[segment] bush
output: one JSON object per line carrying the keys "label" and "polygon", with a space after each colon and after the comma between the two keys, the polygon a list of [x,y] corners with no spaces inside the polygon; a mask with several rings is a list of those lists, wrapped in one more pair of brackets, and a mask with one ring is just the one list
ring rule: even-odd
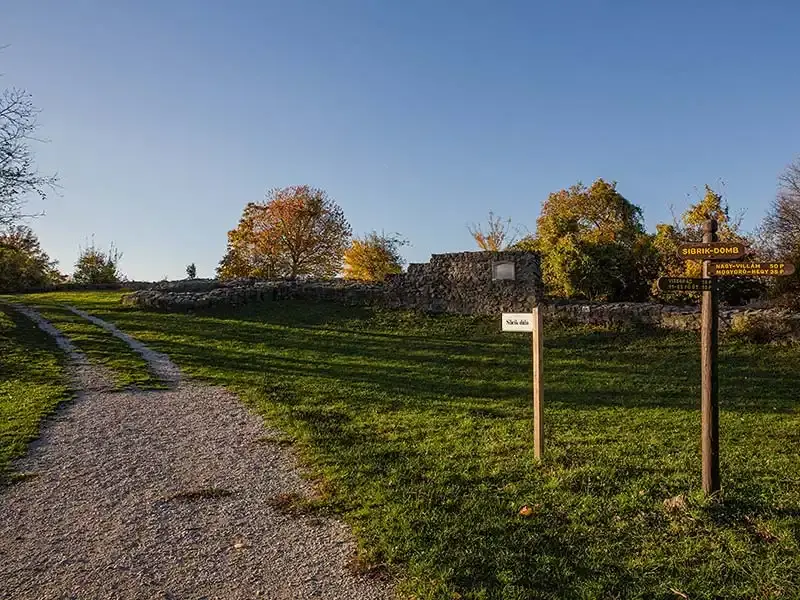
{"label": "bush", "polygon": [[37,288],[45,288],[60,282],[61,277],[55,267],[56,262],[49,259],[48,255],[41,250],[37,237],[29,227],[19,226],[0,233],[0,292],[13,292],[26,291]]}
{"label": "bush", "polygon": [[752,343],[763,344],[769,343],[792,342],[800,341],[800,320],[795,316],[779,313],[752,313],[736,315],[732,318],[729,331],[733,336]]}
{"label": "bush", "polygon": [[73,282],[81,284],[103,284],[118,283],[122,278],[117,266],[122,255],[112,244],[107,253],[96,248],[93,240],[91,245],[81,251],[79,258],[75,266],[75,272],[73,276]]}

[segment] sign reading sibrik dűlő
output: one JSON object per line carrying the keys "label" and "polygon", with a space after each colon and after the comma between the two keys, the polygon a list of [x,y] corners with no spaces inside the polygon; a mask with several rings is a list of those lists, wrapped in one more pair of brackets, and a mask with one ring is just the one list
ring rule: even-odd
{"label": "sign reading sibrik d\u0171l\u0151", "polygon": [[502,331],[533,332],[533,313],[502,313]]}

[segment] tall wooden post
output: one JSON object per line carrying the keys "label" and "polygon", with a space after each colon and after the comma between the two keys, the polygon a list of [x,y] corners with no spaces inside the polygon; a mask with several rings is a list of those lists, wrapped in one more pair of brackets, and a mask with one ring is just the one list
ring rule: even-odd
{"label": "tall wooden post", "polygon": [[542,369],[542,361],[543,339],[542,335],[543,323],[543,316],[539,305],[533,308],[532,356],[533,362],[533,397],[534,419],[534,453],[536,459],[541,459],[544,447],[542,398],[543,392]]}
{"label": "tall wooden post", "polygon": [[[711,279],[711,290],[702,292],[701,354],[702,383],[701,402],[702,448],[702,488],[707,495],[720,491],[719,440],[718,368],[719,303],[716,277],[709,277],[708,272],[710,261],[706,260],[703,263],[703,277]],[[717,242],[717,222],[713,218],[703,223],[703,242]]]}

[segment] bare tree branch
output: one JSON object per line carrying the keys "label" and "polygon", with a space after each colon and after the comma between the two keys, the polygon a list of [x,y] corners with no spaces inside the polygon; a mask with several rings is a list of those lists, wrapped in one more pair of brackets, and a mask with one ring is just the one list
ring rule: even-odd
{"label": "bare tree branch", "polygon": [[467,227],[468,231],[476,242],[480,249],[487,251],[501,251],[514,244],[517,240],[519,236],[519,232],[518,228],[512,226],[511,219],[504,220],[490,211],[487,225],[487,229],[484,233],[482,225],[476,224]]}
{"label": "bare tree branch", "polygon": [[0,226],[9,226],[22,218],[36,215],[23,213],[23,208],[30,194],[34,193],[44,200],[48,191],[55,190],[58,179],[57,175],[48,176],[40,174],[36,168],[31,143],[41,141],[33,136],[38,125],[37,120],[38,111],[32,103],[30,94],[21,89],[11,88],[3,91],[0,95]]}
{"label": "bare tree branch", "polygon": [[765,244],[779,256],[785,256],[800,251],[800,156],[780,175],[778,181],[779,185],[777,194],[765,219],[762,228],[762,234]]}

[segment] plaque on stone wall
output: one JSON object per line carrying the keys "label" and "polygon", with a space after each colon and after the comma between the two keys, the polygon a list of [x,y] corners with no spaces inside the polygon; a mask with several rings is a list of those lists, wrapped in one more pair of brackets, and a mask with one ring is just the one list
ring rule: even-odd
{"label": "plaque on stone wall", "polygon": [[496,261],[492,263],[492,280],[515,280],[515,265],[514,261]]}

